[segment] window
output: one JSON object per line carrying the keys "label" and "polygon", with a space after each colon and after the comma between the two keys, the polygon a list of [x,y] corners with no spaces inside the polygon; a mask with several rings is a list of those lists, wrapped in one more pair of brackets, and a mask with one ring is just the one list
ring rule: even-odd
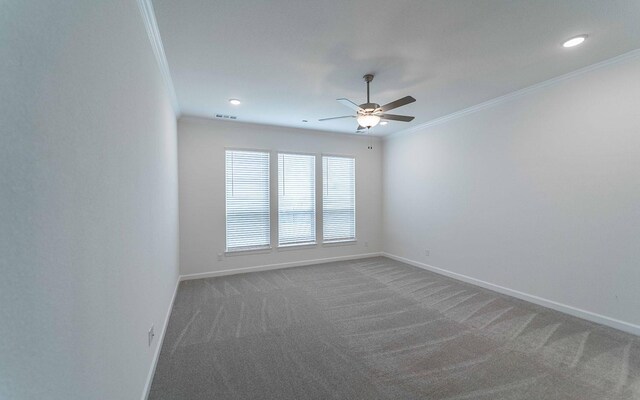
{"label": "window", "polygon": [[278,153],[278,241],[279,245],[307,244],[316,242],[315,187],[315,155],[289,154]]}
{"label": "window", "polygon": [[355,240],[355,159],[346,157],[323,156],[323,241],[340,241]]}
{"label": "window", "polygon": [[270,247],[270,212],[269,189],[269,153],[264,152],[226,150],[226,245],[227,251],[233,251],[266,248]]}

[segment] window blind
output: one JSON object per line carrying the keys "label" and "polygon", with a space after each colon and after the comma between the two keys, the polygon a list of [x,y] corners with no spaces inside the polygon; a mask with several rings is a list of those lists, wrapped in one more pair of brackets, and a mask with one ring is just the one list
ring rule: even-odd
{"label": "window blind", "polygon": [[279,245],[286,245],[312,243],[316,241],[315,186],[315,156],[309,155],[278,153],[278,229]]}
{"label": "window blind", "polygon": [[269,153],[263,152],[226,150],[226,247],[228,251],[256,249],[270,247],[270,211],[269,188]]}
{"label": "window blind", "polygon": [[331,241],[354,240],[356,227],[355,214],[355,159],[346,157],[322,156],[323,166],[323,241]]}

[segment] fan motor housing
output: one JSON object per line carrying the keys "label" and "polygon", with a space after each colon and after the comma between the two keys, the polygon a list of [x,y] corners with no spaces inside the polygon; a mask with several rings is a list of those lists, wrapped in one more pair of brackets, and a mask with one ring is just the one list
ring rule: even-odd
{"label": "fan motor housing", "polygon": [[364,103],[358,106],[367,112],[372,112],[381,107],[380,106],[380,105],[376,103]]}

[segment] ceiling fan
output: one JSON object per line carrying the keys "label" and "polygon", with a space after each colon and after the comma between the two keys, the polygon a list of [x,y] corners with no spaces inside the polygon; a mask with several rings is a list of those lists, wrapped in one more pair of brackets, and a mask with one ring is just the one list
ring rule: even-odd
{"label": "ceiling fan", "polygon": [[409,116],[390,114],[386,114],[387,111],[409,104],[417,100],[411,96],[407,96],[389,103],[385,105],[381,106],[379,104],[370,102],[370,93],[369,86],[374,77],[374,74],[367,74],[363,76],[367,86],[367,102],[359,105],[345,98],[336,99],[337,101],[355,111],[358,114],[344,116],[319,119],[319,121],[323,121],[346,118],[356,118],[359,125],[357,132],[376,126],[382,120],[392,120],[396,121],[409,122],[413,120],[414,116]]}

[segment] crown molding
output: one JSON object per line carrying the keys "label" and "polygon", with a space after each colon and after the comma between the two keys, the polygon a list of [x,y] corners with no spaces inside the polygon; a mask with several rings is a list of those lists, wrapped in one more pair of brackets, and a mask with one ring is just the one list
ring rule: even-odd
{"label": "crown molding", "polygon": [[151,0],[137,0],[137,1],[146,30],[156,59],[169,96],[170,101],[177,118],[181,115],[176,93],[171,76],[163,45],[157,23],[153,6]]}
{"label": "crown molding", "polygon": [[607,66],[621,62],[625,60],[640,56],[640,49],[636,49],[626,53],[573,71],[524,88],[469,107],[409,128],[392,133],[383,137],[385,140],[421,130],[453,120],[469,114],[477,112],[512,100],[540,90],[547,87],[552,86],[564,81]]}

